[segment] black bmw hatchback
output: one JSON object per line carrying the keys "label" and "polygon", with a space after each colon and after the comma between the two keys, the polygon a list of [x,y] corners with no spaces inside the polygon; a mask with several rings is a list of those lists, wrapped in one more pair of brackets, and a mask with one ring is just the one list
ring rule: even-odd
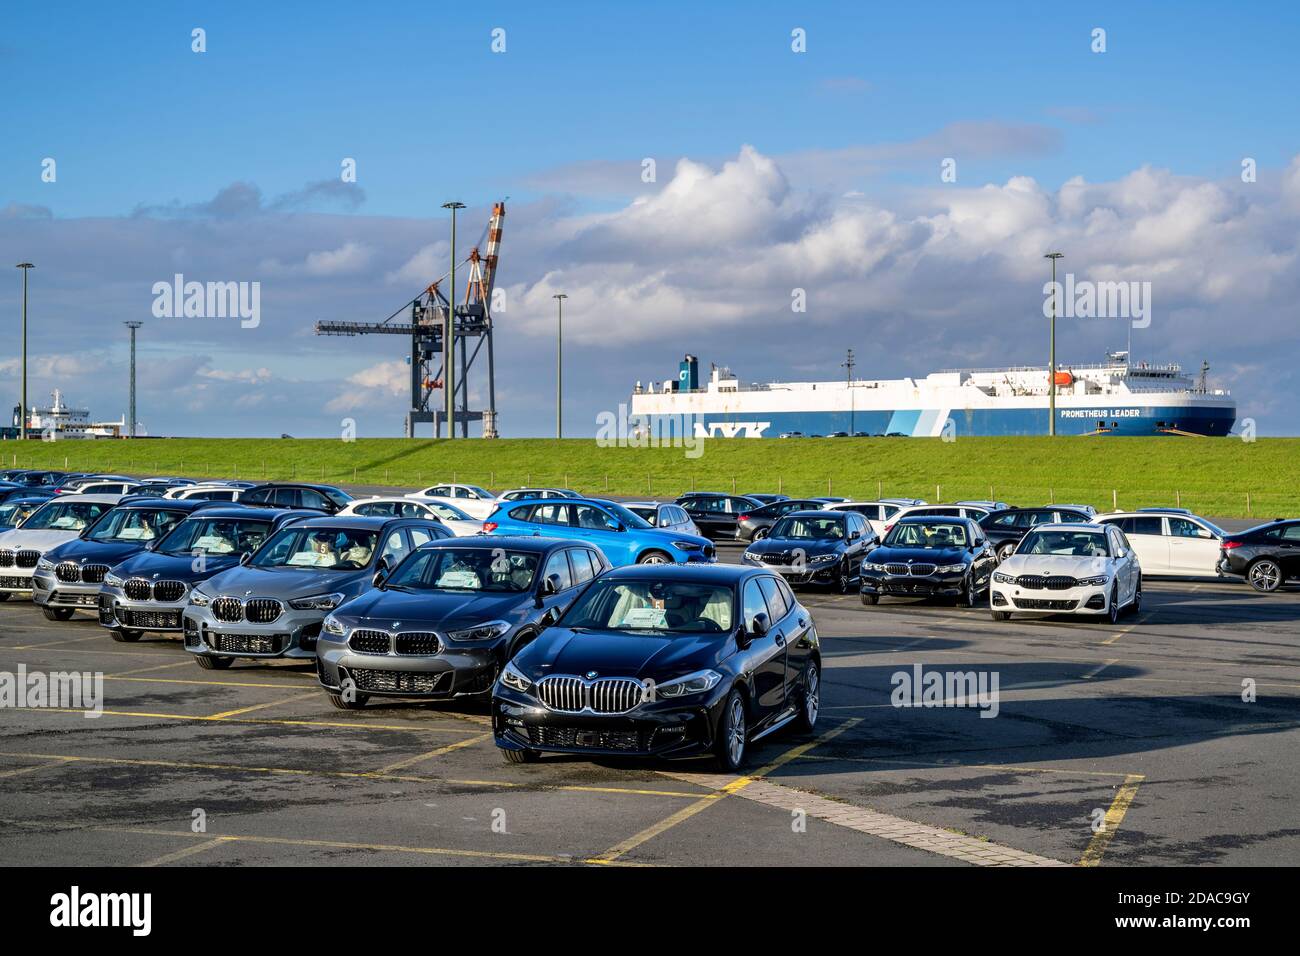
{"label": "black bmw hatchback", "polygon": [[876,543],[876,538],[865,518],[856,513],[826,510],[792,512],[780,518],[772,527],[768,536],[754,542],[743,553],[742,564],[773,570],[791,584],[829,584],[841,593],[848,593],[858,576],[860,560]]}
{"label": "black bmw hatchback", "polygon": [[770,572],[731,566],[641,566],[620,567],[596,579],[561,617],[506,665],[493,691],[492,714],[495,741],[508,762],[533,762],[541,752],[610,756],[627,755],[678,757],[712,753],[725,771],[739,769],[751,743],[789,724],[811,733],[819,711],[820,647],[813,619],[782,580]]}
{"label": "black bmw hatchback", "polygon": [[1300,578],[1300,520],[1279,520],[1229,535],[1222,541],[1218,569],[1221,574],[1243,577],[1256,591],[1263,593],[1274,592],[1290,579]]}
{"label": "black bmw hatchback", "polygon": [[972,607],[978,605],[981,595],[986,595],[997,558],[978,523],[967,517],[907,517],[895,523],[880,546],[869,553],[862,562],[860,594],[863,605],[876,605],[882,596],[948,598]]}

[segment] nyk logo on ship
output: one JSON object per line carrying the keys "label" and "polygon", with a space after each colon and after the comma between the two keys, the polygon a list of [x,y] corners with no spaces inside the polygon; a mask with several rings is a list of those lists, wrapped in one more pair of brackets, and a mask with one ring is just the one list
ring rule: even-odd
{"label": "nyk logo on ship", "polygon": [[699,438],[720,437],[724,438],[745,437],[762,437],[763,433],[771,426],[771,422],[758,422],[698,422],[694,423],[695,437]]}

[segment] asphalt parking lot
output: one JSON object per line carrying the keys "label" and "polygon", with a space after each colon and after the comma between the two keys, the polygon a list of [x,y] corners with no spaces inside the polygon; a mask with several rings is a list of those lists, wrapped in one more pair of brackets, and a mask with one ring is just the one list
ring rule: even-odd
{"label": "asphalt parking lot", "polygon": [[[804,591],[824,642],[823,711],[815,739],[777,732],[754,746],[747,775],[723,777],[705,762],[627,763],[548,758],[535,765],[506,765],[495,750],[483,711],[467,704],[374,704],[360,712],[335,711],[317,686],[311,665],[241,663],[225,672],[201,671],[173,639],[116,645],[86,614],[69,623],[50,623],[27,601],[0,604],[0,671],[101,671],[105,675],[103,716],[45,709],[0,709],[0,859],[13,863],[64,865],[274,864],[907,865],[1290,864],[1300,857],[1300,776],[1294,772],[1300,734],[1300,590],[1263,596],[1234,581],[1146,581],[1143,612],[1112,627],[1061,618],[994,623],[986,611],[896,601],[865,609],[855,597]],[[892,675],[915,668],[997,674],[1000,697],[997,717],[983,718],[978,708],[892,707]],[[1256,699],[1243,702],[1243,681],[1253,681]]]}

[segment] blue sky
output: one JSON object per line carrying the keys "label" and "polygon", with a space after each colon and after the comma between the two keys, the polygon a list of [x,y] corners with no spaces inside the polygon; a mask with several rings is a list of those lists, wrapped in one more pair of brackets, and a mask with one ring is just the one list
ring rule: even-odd
{"label": "blue sky", "polygon": [[[690,263],[711,254],[707,240],[673,246],[671,235],[710,227],[685,220],[692,208],[727,215],[700,193],[684,209],[658,207],[663,234],[651,250],[617,240],[640,222],[637,205],[667,190],[681,158],[718,173],[747,146],[779,168],[780,183],[759,174],[732,194],[721,177],[699,187],[773,210],[752,232],[770,253],[834,220],[845,193],[915,229],[958,217],[936,191],[939,160],[956,156],[961,190],[1000,189],[1017,177],[1033,180],[1052,212],[1020,231],[1086,235],[1089,211],[1066,214],[1057,191],[1074,177],[1115,187],[1095,204],[1140,210],[1135,171],[1159,171],[1150,196],[1176,231],[1198,196],[1222,235],[1193,230],[1168,258],[1149,261],[1182,325],[1152,332],[1151,349],[1192,366],[1203,357],[1247,377],[1278,357],[1215,331],[1231,321],[1231,304],[1192,280],[1221,261],[1215,244],[1248,228],[1258,249],[1279,258],[1271,295],[1250,308],[1290,309],[1288,222],[1261,224],[1245,207],[1290,206],[1283,178],[1298,151],[1295,54],[1300,12],[1294,4],[822,4],[424,3],[53,3],[9,8],[0,27],[0,71],[12,93],[1,101],[0,242],[12,257],[37,260],[42,312],[32,348],[49,359],[40,388],[57,384],[106,415],[119,413],[120,342],[107,349],[68,335],[98,303],[117,320],[139,316],[141,292],[181,263],[193,274],[267,282],[268,324],[255,338],[174,326],[143,340],[180,373],[206,376],[223,397],[193,397],[176,376],[149,381],[141,415],[155,432],[330,434],[348,400],[373,433],[396,433],[404,401],[384,386],[361,384],[324,415],[296,408],[298,400],[401,355],[395,341],[320,342],[302,332],[316,318],[381,318],[417,289],[420,249],[435,263],[447,228],[439,203],[454,197],[471,204],[466,232],[477,238],[491,201],[510,196],[501,280],[525,307],[504,356],[506,433],[545,434],[546,364],[528,361],[549,339],[541,304],[559,279],[591,295],[575,308],[574,423],[622,400],[631,379],[670,373],[680,351],[712,349],[717,362],[743,363],[750,377],[800,377],[750,333],[773,319],[757,289],[703,288]],[[803,370],[831,376],[844,346],[858,344],[865,375],[894,376],[1007,352],[1005,344],[974,341],[958,310],[902,296],[887,306],[855,308],[889,279],[867,256],[832,274],[810,261],[808,282],[842,291],[813,318]],[[619,300],[644,324],[655,301],[632,276],[639,269],[676,294],[659,302],[702,303],[688,337],[629,331],[610,362],[593,334]],[[927,269],[997,284],[956,290],[979,325],[979,301],[1032,311],[1036,293],[1013,265],[990,271],[932,250]],[[358,188],[333,201],[308,187],[337,180],[343,157],[357,159]],[[212,201],[235,183],[255,186],[263,202],[236,211]],[[332,272],[293,265],[344,248],[350,265]],[[1242,157],[1255,158],[1261,171],[1258,193],[1236,190]],[[988,236],[988,255],[1014,260],[1015,235]],[[878,359],[861,341],[863,322],[890,345]],[[658,161],[658,182],[647,188],[636,176],[643,157]],[[282,243],[240,260],[241,246],[272,236]],[[1295,431],[1259,397],[1260,422]],[[254,419],[230,421],[230,398],[258,410]],[[190,52],[192,28],[207,30],[207,53]],[[792,54],[790,30],[807,30],[807,53]],[[57,159],[57,182],[40,181],[42,158]],[[1103,338],[1084,331],[1078,343],[1092,358]],[[1092,28],[1106,29],[1106,53],[1090,51]],[[506,53],[491,52],[492,29],[505,29]],[[716,252],[741,256],[721,228]],[[1132,213],[1135,240],[1152,229]],[[1220,197],[1194,192],[1197,184],[1216,184]],[[914,261],[920,287],[936,282]],[[1230,281],[1252,282],[1246,265]]]}

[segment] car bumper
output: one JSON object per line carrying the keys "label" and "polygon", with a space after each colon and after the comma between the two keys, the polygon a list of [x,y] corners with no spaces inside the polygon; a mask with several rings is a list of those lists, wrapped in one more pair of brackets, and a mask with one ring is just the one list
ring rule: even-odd
{"label": "car bumper", "polygon": [[176,603],[128,600],[120,588],[105,586],[99,591],[98,608],[99,623],[106,628],[146,631],[176,632],[182,630],[186,596]]}
{"label": "car bumper", "polygon": [[0,568],[0,591],[12,594],[30,592],[33,586],[34,568],[20,568],[11,566]]}
{"label": "car bumper", "polygon": [[346,643],[337,642],[333,637],[324,636],[316,642],[317,678],[322,687],[331,692],[341,692],[344,683],[350,679],[358,694],[408,698],[443,699],[486,692],[491,689],[505,657],[506,641],[502,639],[484,644],[460,645],[445,643],[436,655],[369,654],[355,651]]}
{"label": "car bumper", "polygon": [[959,573],[953,574],[917,576],[903,575],[892,575],[876,572],[862,571],[860,590],[862,594],[878,596],[923,597],[958,597],[964,593],[964,574]]}
{"label": "car bumper", "polygon": [[718,708],[723,697],[717,695],[695,704],[672,705],[665,702],[643,705],[624,715],[569,714],[549,710],[535,698],[504,687],[498,682],[494,691],[491,708],[495,743],[501,749],[598,756],[638,756],[672,758],[695,756],[709,751],[713,747]]}
{"label": "car bumper", "polygon": [[759,560],[743,559],[741,564],[779,574],[791,585],[814,584],[830,584],[838,581],[840,561],[838,560],[812,565],[806,564],[800,566],[771,564]]}
{"label": "car bumper", "polygon": [[181,616],[185,650],[199,656],[264,659],[315,659],[316,644],[326,612],[295,610],[287,607],[276,620],[268,624],[255,624],[245,621],[227,623],[216,619],[208,609],[189,605]]}
{"label": "car bumper", "polygon": [[37,570],[32,577],[32,599],[38,606],[66,607],[79,608],[93,612],[97,609],[99,595],[102,588],[102,583],[71,583],[59,581],[53,572]]}
{"label": "car bumper", "polygon": [[1090,615],[1103,615],[1108,613],[1110,585],[1082,586],[1064,590],[1026,589],[1013,584],[993,583],[990,588],[990,605],[995,610],[1014,612],[1067,613]]}

